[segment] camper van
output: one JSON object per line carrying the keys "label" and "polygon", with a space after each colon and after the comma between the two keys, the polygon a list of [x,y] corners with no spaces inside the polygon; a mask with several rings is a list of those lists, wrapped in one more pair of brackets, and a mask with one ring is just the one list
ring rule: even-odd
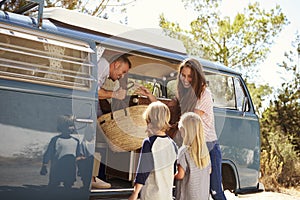
{"label": "camper van", "polygon": [[[170,101],[176,94],[176,82],[178,66],[184,59],[190,58],[181,42],[153,31],[135,29],[81,13],[60,8],[43,8],[43,1],[36,0],[26,8],[37,7],[35,17],[22,15],[25,9],[17,13],[0,11],[0,162],[0,199],[28,199],[35,200],[56,199],[70,200],[127,198],[132,193],[140,147],[144,132],[144,122],[140,119],[142,111],[149,103],[146,98],[135,94],[134,89],[141,84],[150,89],[157,98],[163,102]],[[241,74],[219,63],[197,58],[203,66],[206,75],[208,86],[213,95],[216,130],[222,152],[223,188],[236,194],[257,191],[261,188],[259,182],[260,166],[260,131],[259,122],[248,90]],[[97,109],[99,105],[97,83],[98,71],[103,70],[97,63],[102,56],[108,60],[118,54],[126,54],[131,63],[126,82],[127,96],[123,102],[124,108],[112,109],[97,119]],[[93,189],[90,184],[93,168],[93,156],[96,152],[101,154],[99,176],[111,184],[111,188],[101,189]],[[84,142],[89,156],[79,157],[80,147]],[[99,141],[97,130],[101,127],[106,134],[105,141]],[[123,127],[117,113],[129,119]],[[111,134],[117,135],[118,130],[122,135],[115,141]],[[113,89],[117,87],[118,81],[112,83]],[[109,105],[113,108],[114,100],[110,100]],[[132,132],[139,132],[140,136],[135,136]],[[109,127],[110,122],[114,124]]]}

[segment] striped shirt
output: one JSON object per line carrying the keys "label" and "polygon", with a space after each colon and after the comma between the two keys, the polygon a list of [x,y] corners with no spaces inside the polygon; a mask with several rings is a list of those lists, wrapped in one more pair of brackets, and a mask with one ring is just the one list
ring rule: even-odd
{"label": "striped shirt", "polygon": [[217,140],[217,136],[215,130],[215,126],[213,108],[213,102],[212,98],[211,93],[206,87],[205,89],[202,93],[201,97],[197,102],[195,108],[196,109],[204,112],[204,113],[201,117],[203,123],[203,127],[205,136],[206,142],[212,142]]}
{"label": "striped shirt", "polygon": [[179,153],[177,163],[178,164],[183,168],[185,172],[185,177],[181,180],[176,180],[176,200],[207,200],[209,199],[210,183],[210,174],[211,164],[210,164],[206,167],[202,169],[199,169],[196,165],[188,150],[185,146],[183,146],[179,149]]}

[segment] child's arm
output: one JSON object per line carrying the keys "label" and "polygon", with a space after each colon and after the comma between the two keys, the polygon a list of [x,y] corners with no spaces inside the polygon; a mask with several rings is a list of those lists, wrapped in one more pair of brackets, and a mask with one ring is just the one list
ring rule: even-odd
{"label": "child's arm", "polygon": [[174,178],[179,180],[184,178],[185,174],[185,172],[183,168],[178,164],[177,167],[177,172],[174,177]]}
{"label": "child's arm", "polygon": [[133,193],[131,195],[128,199],[129,200],[137,200],[138,196],[139,193],[143,186],[142,184],[136,183],[134,187]]}

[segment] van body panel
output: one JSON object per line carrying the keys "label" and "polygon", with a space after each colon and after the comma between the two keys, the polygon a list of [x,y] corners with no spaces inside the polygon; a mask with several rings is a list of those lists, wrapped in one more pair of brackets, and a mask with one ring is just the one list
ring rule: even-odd
{"label": "van body panel", "polygon": [[[0,108],[1,112],[0,119],[1,138],[0,153],[1,160],[0,175],[1,179],[0,190],[1,199],[52,199],[63,196],[63,190],[55,189],[50,189],[47,186],[49,180],[50,162],[48,166],[48,173],[45,177],[40,175],[43,155],[52,137],[59,135],[57,128],[57,117],[63,115],[74,115],[79,118],[94,119],[95,124],[95,107],[96,101],[92,98],[88,100],[77,99],[70,96],[70,98],[25,92],[17,92],[13,90],[2,90],[0,86]],[[75,182],[75,186],[69,194],[64,194],[70,199],[88,199],[89,195],[88,189],[81,190],[82,185],[80,182],[80,177],[77,176],[78,181]],[[78,132],[72,136],[82,140],[85,124],[77,123]],[[92,165],[86,167],[92,170]],[[64,171],[69,169],[60,169]]]}
{"label": "van body panel", "polygon": [[[96,125],[96,109],[98,104],[97,85],[97,69],[94,64],[96,60],[95,49],[96,45],[89,40],[76,37],[66,37],[62,34],[48,32],[33,27],[33,19],[12,13],[5,13],[0,11],[0,43],[0,108],[1,112],[0,117],[0,157],[1,161],[0,174],[0,199],[79,199],[89,199],[90,194],[89,185],[84,187],[81,176],[77,173],[74,180],[68,179],[67,175],[71,169],[67,166],[75,166],[75,160],[78,153],[73,151],[75,147],[79,149],[79,145],[88,130],[95,139]],[[66,140],[60,137],[60,144],[73,144],[68,146],[69,150],[62,154],[62,160],[66,165],[59,170],[59,174],[53,172],[52,162],[48,160],[47,174],[43,175],[40,174],[45,153],[52,139],[59,136],[58,125],[58,119],[62,116],[71,116],[76,130],[70,136],[75,139]],[[57,180],[62,176],[66,176],[63,182],[57,187],[48,187],[50,176]],[[88,173],[90,179],[93,166],[93,162],[86,162],[84,166]],[[65,187],[64,182],[73,183],[72,189]],[[92,148],[89,153],[93,154],[96,148]],[[90,142],[95,146],[95,140]]]}
{"label": "van body panel", "polygon": [[[49,10],[41,28],[36,28],[37,19],[26,16],[0,11],[0,50],[0,138],[0,166],[0,199],[90,199],[120,197],[126,198],[131,193],[138,154],[138,150],[119,153],[113,151],[106,145],[95,142],[91,142],[94,147],[91,152],[101,149],[108,181],[120,180],[124,185],[115,185],[110,189],[95,190],[83,185],[82,177],[77,172],[75,181],[71,189],[64,188],[63,182],[58,188],[48,188],[50,164],[48,166],[48,173],[44,176],[40,175],[43,157],[52,138],[59,135],[57,128],[59,115],[71,115],[74,119],[76,132],[71,135],[80,142],[89,131],[96,137],[97,118],[96,114],[98,105],[97,82],[98,70],[97,62],[101,56],[123,53],[128,54],[132,64],[128,77],[153,88],[153,93],[159,98],[168,101],[174,96],[176,88],[169,87],[169,83],[175,82],[177,75],[177,69],[181,61],[189,57],[182,48],[182,43],[172,39],[160,42],[165,38],[153,33],[146,33],[125,27],[121,27],[117,30],[106,27],[101,28],[101,24],[109,25],[109,21],[103,22],[90,16],[80,19],[80,23],[76,21],[81,14],[66,10],[53,8]],[[244,189],[257,188],[260,166],[260,134],[258,118],[246,86],[240,74],[221,64],[202,59],[199,59],[209,80],[209,86],[214,96],[215,104],[214,108],[216,132],[222,149],[223,163],[232,167],[236,183],[233,190],[242,192]],[[225,98],[221,89],[228,86],[230,101]],[[93,163],[89,161],[86,165],[86,170],[91,177]],[[82,25],[83,20],[86,24],[86,19],[90,19],[97,24],[97,28],[93,27],[88,24]],[[241,110],[242,100],[245,96],[248,100],[245,111]],[[62,167],[61,171],[68,174],[68,167]],[[57,71],[53,70],[53,66],[61,68]],[[113,24],[110,28],[122,26]],[[75,17],[69,21],[67,16]],[[125,165],[119,165],[122,159]],[[151,36],[151,40],[147,40],[147,36]],[[224,173],[223,179],[227,177]]]}
{"label": "van body panel", "polygon": [[[257,186],[257,178],[259,174],[260,165],[259,158],[260,141],[259,126],[258,120],[256,115],[243,116],[243,113],[239,112],[231,111],[223,111],[219,109],[214,109],[215,116],[215,120],[216,130],[221,148],[222,154],[222,158],[225,159],[232,160],[235,164],[237,169],[239,173],[240,185],[241,188],[248,186],[255,187]],[[226,177],[226,174],[222,175]]]}

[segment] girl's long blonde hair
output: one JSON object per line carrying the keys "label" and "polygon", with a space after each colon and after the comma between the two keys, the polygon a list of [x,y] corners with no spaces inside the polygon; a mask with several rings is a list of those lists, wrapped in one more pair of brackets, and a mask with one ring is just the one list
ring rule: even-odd
{"label": "girl's long blonde hair", "polygon": [[188,149],[197,167],[201,169],[205,168],[210,162],[210,158],[208,149],[206,143],[203,130],[202,121],[199,115],[195,113],[191,112],[187,112],[182,115],[178,125],[179,129],[179,130],[184,131],[184,134],[183,143]]}

